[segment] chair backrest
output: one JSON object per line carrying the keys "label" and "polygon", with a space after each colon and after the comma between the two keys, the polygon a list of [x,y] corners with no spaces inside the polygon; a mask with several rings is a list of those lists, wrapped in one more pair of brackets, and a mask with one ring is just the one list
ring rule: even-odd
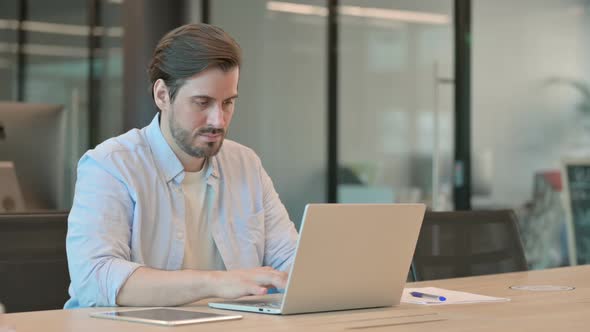
{"label": "chair backrest", "polygon": [[0,302],[5,306],[6,312],[15,312],[40,310],[61,309],[68,298],[67,290],[70,282],[68,270],[65,244],[68,212],[44,212],[42,213],[28,213],[0,214]]}
{"label": "chair backrest", "polygon": [[516,216],[512,210],[496,210],[494,211],[478,211],[426,212],[413,260],[413,266],[414,279],[418,281],[510,272],[528,270],[523,248],[518,230]]}

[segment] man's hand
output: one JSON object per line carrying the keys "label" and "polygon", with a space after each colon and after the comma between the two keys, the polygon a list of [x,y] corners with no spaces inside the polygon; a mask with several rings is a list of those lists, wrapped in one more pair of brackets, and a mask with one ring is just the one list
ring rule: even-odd
{"label": "man's hand", "polygon": [[214,295],[216,297],[227,298],[231,299],[249,295],[262,295],[266,294],[268,288],[284,289],[286,286],[288,275],[287,273],[272,269],[271,267],[260,267],[258,268],[243,270],[221,271],[214,272],[215,284]]}
{"label": "man's hand", "polygon": [[173,271],[159,270],[146,267],[139,267],[127,280],[117,295],[117,304],[123,306],[175,306],[194,302],[208,297],[236,298],[249,295],[262,295],[267,293],[267,288],[273,287],[284,290],[289,274],[275,270],[270,267],[262,267],[244,270],[220,271],[179,270]]}

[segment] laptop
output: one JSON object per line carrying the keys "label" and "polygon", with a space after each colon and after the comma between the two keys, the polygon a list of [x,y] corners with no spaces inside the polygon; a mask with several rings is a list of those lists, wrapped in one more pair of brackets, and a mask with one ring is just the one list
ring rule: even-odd
{"label": "laptop", "polygon": [[425,204],[308,204],[305,208],[294,260],[284,293],[261,296],[252,296],[230,301],[210,302],[209,306],[213,308],[281,315],[379,307],[398,305],[405,284],[425,211]]}

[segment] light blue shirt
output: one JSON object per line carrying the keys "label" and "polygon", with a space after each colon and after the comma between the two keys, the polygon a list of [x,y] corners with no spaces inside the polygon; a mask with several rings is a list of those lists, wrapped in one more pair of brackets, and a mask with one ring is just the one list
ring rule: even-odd
{"label": "light blue shirt", "polygon": [[[184,168],[162,135],[157,114],[151,124],[140,130],[136,129],[106,141],[84,155],[79,161],[75,197],[69,217],[66,244],[71,283],[69,289],[70,298],[64,308],[96,306],[116,306],[117,294],[129,276],[140,266],[166,270],[178,270],[182,267],[186,235],[185,222],[185,201],[181,183],[184,177]],[[268,266],[285,271],[292,263],[295,251],[297,232],[258,157],[251,149],[226,139],[217,155],[209,159],[206,177],[207,187],[206,194],[207,216],[213,238],[227,270]]]}

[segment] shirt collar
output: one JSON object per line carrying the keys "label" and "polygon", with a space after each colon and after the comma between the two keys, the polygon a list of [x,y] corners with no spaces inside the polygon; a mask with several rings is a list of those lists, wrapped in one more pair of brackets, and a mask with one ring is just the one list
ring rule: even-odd
{"label": "shirt collar", "polygon": [[[146,134],[147,140],[157,165],[165,176],[165,181],[168,182],[175,178],[178,183],[182,182],[184,175],[184,168],[164,137],[160,128],[160,113],[158,112],[150,124],[146,128]],[[207,163],[208,167],[205,178],[208,179],[211,175],[214,179],[219,177],[218,166],[218,161],[216,157],[212,157]]]}

